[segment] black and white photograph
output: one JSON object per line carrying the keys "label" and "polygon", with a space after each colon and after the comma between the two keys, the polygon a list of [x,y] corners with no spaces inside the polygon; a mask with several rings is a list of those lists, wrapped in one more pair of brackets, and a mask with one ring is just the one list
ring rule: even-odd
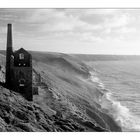
{"label": "black and white photograph", "polygon": [[140,132],[140,8],[96,8],[91,8],[0,8],[0,132],[94,132]]}

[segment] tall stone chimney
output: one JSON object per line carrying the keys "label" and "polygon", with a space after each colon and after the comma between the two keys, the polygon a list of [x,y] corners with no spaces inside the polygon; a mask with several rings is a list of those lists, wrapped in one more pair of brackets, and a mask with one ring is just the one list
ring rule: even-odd
{"label": "tall stone chimney", "polygon": [[10,89],[11,79],[10,68],[11,60],[11,56],[13,52],[12,47],[12,24],[8,24],[7,27],[7,41],[6,56],[6,87],[7,85]]}

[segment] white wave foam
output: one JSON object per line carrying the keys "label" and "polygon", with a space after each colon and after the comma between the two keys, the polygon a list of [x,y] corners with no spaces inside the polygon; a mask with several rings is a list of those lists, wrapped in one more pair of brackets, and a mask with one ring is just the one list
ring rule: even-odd
{"label": "white wave foam", "polygon": [[105,89],[104,85],[101,81],[96,75],[97,74],[92,72],[91,75],[90,79],[91,78],[90,80],[98,86],[99,88],[104,89]]}
{"label": "white wave foam", "polygon": [[97,85],[97,87],[105,94],[101,97],[100,102],[100,104],[103,109],[107,109],[109,112],[109,113],[122,128],[125,131],[140,131],[140,119],[136,116],[132,114],[126,106],[120,105],[122,104],[118,101],[115,101],[112,97],[112,93],[107,89],[105,89],[105,87],[103,83],[101,81],[96,75],[97,74],[92,72],[91,75],[91,81]]}

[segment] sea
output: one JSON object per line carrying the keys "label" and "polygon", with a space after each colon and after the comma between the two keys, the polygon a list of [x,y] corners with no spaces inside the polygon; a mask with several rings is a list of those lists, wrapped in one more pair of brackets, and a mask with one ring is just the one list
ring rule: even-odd
{"label": "sea", "polygon": [[128,131],[126,132],[136,131],[140,131],[140,60],[134,61],[126,61],[121,60],[117,61],[94,61],[88,62],[88,65],[92,68],[91,73],[91,79],[93,83],[97,85],[97,87],[103,94],[102,98],[99,101],[103,109],[107,109],[109,113],[114,119],[122,129],[122,131]]}

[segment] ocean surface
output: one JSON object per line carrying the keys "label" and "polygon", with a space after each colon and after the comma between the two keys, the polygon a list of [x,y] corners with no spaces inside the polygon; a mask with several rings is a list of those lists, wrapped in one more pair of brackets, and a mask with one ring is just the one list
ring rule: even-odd
{"label": "ocean surface", "polygon": [[109,113],[114,119],[122,128],[123,131],[140,131],[140,61],[95,61],[91,62],[87,62],[89,66],[92,67],[91,74],[91,79],[97,86],[104,95],[103,96],[100,100],[100,105],[101,103],[102,108],[107,109]]}

